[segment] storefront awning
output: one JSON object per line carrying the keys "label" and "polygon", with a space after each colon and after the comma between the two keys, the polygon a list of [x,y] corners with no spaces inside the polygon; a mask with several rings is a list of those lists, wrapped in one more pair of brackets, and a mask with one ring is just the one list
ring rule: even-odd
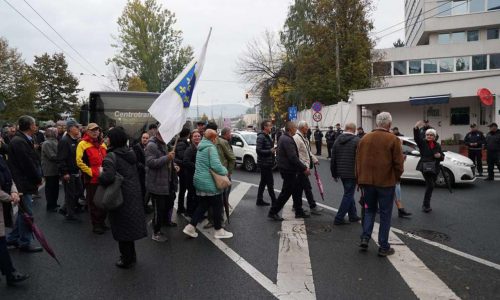
{"label": "storefront awning", "polygon": [[444,95],[423,96],[421,97],[411,97],[410,96],[409,101],[412,106],[425,105],[443,104],[448,103],[450,98],[451,94],[446,94]]}

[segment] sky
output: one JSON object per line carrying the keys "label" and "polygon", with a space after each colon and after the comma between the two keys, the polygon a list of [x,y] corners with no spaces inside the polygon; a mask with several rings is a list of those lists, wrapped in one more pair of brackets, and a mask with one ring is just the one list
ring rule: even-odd
{"label": "sky", "polygon": [[[105,62],[117,52],[111,46],[118,31],[116,22],[126,4],[127,0],[0,0],[0,36],[7,39],[10,47],[16,47],[27,63],[31,63],[35,55],[65,51],[70,71],[80,80],[81,98],[91,91],[109,90],[111,71]],[[206,38],[210,27],[213,28],[201,80],[195,89],[194,98],[195,104],[203,105],[231,103],[235,104],[252,105],[244,96],[250,86],[242,82],[236,73],[237,67],[236,61],[245,51],[247,43],[261,36],[266,30],[277,33],[281,30],[293,0],[158,0],[164,7],[175,13],[177,19],[176,28],[183,31],[184,45],[193,45],[196,55],[201,48]],[[373,33],[382,36],[404,27],[403,23],[382,33],[377,33],[387,27],[403,22],[404,6],[403,0],[373,0],[375,11],[371,14],[375,27]],[[392,43],[399,38],[404,39],[404,31],[401,30],[377,40],[377,48],[392,47]],[[28,2],[67,42],[83,56],[85,60],[77,54],[29,7]],[[7,4],[7,2],[13,6],[57,44],[58,48]],[[92,76],[92,72],[106,77]]]}

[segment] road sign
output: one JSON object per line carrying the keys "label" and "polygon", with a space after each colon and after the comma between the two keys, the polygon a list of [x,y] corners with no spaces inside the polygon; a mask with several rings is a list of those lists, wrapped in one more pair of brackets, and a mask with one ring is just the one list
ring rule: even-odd
{"label": "road sign", "polygon": [[297,108],[296,106],[292,106],[288,108],[288,117],[290,121],[293,121],[297,119]]}
{"label": "road sign", "polygon": [[322,109],[322,104],[319,102],[317,101],[313,103],[312,106],[312,110],[315,112],[320,112]]}
{"label": "road sign", "polygon": [[313,120],[316,122],[320,122],[322,119],[322,114],[319,112],[317,112],[313,114]]}

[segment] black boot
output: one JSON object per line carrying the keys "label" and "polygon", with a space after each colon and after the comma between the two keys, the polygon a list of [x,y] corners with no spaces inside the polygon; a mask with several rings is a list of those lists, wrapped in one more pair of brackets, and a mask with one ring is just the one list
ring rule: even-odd
{"label": "black boot", "polygon": [[21,282],[29,278],[29,275],[20,273],[16,271],[15,271],[9,275],[6,276],[7,280],[7,285],[11,286],[15,286],[17,282],[18,283]]}
{"label": "black boot", "polygon": [[413,214],[408,212],[403,208],[399,208],[401,209],[398,209],[398,216],[401,218],[407,218],[411,216]]}

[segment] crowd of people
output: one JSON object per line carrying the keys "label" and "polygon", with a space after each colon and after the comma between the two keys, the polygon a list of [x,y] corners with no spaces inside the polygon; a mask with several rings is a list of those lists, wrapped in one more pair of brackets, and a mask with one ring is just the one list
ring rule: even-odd
{"label": "crowd of people", "polygon": [[[157,243],[169,240],[161,228],[177,226],[173,217],[175,199],[178,201],[177,214],[185,216],[189,223],[181,231],[193,239],[198,236],[197,225],[207,217],[206,228],[214,227],[214,238],[221,239],[234,237],[224,226],[224,210],[229,208],[230,183],[221,187],[219,180],[230,182],[236,159],[230,144],[231,128],[219,128],[213,123],[197,122],[195,130],[185,127],[172,141],[165,141],[154,123],[133,145],[122,127],[106,128],[106,132],[95,122],[83,127],[72,119],[49,126],[42,134],[32,116],[20,116],[17,125],[5,125],[0,145],[0,220],[0,268],[10,285],[28,279],[28,275],[16,271],[9,256],[8,246],[30,253],[43,251],[33,241],[32,229],[20,213],[12,221],[12,205],[18,205],[28,216],[33,216],[32,199],[44,181],[45,186],[46,212],[62,214],[65,222],[76,223],[82,222],[78,214],[88,209],[93,233],[101,235],[110,230],[118,245],[120,256],[115,266],[130,269],[136,262],[135,241],[147,236],[147,215],[152,213],[151,224],[151,239]],[[386,256],[395,253],[388,241],[393,205],[397,205],[399,218],[412,216],[402,205],[400,180],[403,172],[405,156],[402,150],[399,130],[393,126],[390,113],[382,112],[376,116],[376,129],[369,133],[352,123],[330,127],[326,137],[331,174],[335,181],[341,181],[344,191],[339,209],[333,221],[336,226],[362,221],[361,250],[368,249],[376,214],[380,213],[379,256]],[[291,196],[295,218],[308,218],[312,215],[321,215],[322,209],[315,201],[310,180],[315,167],[320,163],[322,133],[317,126],[313,134],[307,122],[286,122],[283,132],[275,132],[272,122],[264,120],[256,142],[257,162],[261,175],[256,202],[256,206],[270,206],[268,218],[277,221],[283,220],[279,213]],[[426,189],[422,205],[423,212],[430,213],[432,192],[440,164],[445,155],[437,141],[437,132],[426,122],[418,121],[413,128],[413,137],[420,150],[420,158],[417,167],[425,179]],[[499,166],[500,135],[494,122],[485,138],[473,125],[465,141],[481,175],[482,169],[478,152],[486,147],[488,154],[488,179],[492,178],[493,164]],[[100,187],[107,187],[121,179],[122,204],[116,209],[106,210],[95,203],[96,193]],[[277,197],[274,190],[273,168],[276,163],[284,183]],[[354,198],[356,187],[361,189],[361,215],[357,210]],[[64,191],[63,205],[59,205],[59,189],[61,181]],[[310,144],[311,134],[315,137],[317,152],[313,154]],[[304,193],[310,210],[303,209],[302,194]],[[265,201],[264,192],[267,187],[270,202]],[[5,227],[13,227],[7,236]]]}

